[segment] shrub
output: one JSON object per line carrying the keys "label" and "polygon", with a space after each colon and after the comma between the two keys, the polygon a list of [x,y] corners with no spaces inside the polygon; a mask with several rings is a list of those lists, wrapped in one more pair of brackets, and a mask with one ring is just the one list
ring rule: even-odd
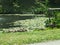
{"label": "shrub", "polygon": [[14,22],[14,25],[22,25],[19,27],[24,27],[30,29],[28,30],[33,30],[37,28],[40,29],[45,29],[45,21],[48,19],[44,17],[34,17],[36,18],[32,19],[21,20]]}

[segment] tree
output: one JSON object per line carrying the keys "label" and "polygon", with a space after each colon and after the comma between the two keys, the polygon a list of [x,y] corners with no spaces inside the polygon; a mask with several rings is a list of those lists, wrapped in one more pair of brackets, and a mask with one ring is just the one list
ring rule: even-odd
{"label": "tree", "polygon": [[1,0],[1,4],[3,9],[3,13],[13,13],[14,10],[13,5],[14,0]]}
{"label": "tree", "polygon": [[34,10],[36,12],[40,12],[42,10],[43,11],[46,7],[47,2],[48,4],[48,0],[44,1],[40,0],[1,0],[2,9],[3,13],[19,13],[32,12],[33,14]]}

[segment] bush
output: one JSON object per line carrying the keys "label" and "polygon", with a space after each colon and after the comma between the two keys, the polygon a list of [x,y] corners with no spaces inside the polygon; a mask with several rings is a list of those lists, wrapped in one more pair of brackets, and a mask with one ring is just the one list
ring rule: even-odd
{"label": "bush", "polygon": [[50,22],[48,19],[46,22],[46,27],[60,27],[60,12],[56,12],[58,11],[54,12],[53,17],[50,17]]}
{"label": "bush", "polygon": [[24,27],[30,29],[28,30],[33,30],[37,28],[40,29],[45,29],[45,21],[48,19],[44,17],[37,17],[33,19],[20,20],[15,22],[14,21],[14,25],[22,25],[19,27]]}

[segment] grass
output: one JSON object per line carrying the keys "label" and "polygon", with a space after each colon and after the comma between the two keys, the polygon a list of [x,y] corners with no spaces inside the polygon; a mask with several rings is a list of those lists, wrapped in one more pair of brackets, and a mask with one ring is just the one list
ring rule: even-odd
{"label": "grass", "polygon": [[49,29],[43,30],[38,31],[36,30],[32,32],[22,32],[10,33],[4,33],[0,32],[0,45],[19,45],[31,43],[35,43],[40,42],[52,40],[56,40],[60,39],[60,29],[55,29],[57,28],[53,29]]}

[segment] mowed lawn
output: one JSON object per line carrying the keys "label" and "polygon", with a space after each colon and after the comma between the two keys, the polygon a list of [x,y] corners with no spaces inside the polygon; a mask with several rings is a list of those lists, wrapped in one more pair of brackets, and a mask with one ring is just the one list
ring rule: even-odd
{"label": "mowed lawn", "polygon": [[43,30],[38,31],[38,30],[27,32],[21,32],[9,33],[4,33],[0,32],[0,45],[19,45],[31,43],[35,43],[47,41],[52,40],[59,40],[60,38],[60,29],[55,29],[57,28],[53,29],[49,29]]}

